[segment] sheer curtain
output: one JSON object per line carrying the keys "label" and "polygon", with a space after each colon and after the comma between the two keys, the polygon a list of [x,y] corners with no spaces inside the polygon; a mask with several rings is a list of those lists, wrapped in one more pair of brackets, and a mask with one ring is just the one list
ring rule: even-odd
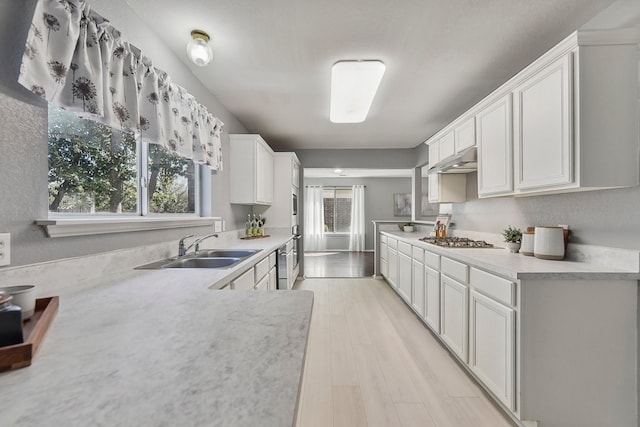
{"label": "sheer curtain", "polygon": [[349,244],[349,250],[359,252],[364,251],[365,241],[365,227],[364,198],[364,193],[365,185],[354,185],[352,188],[353,194],[352,198],[351,221],[351,228]]}
{"label": "sheer curtain", "polygon": [[323,197],[323,190],[322,186],[310,186],[305,189],[304,232],[304,244],[305,250],[316,251],[325,249],[324,220]]}

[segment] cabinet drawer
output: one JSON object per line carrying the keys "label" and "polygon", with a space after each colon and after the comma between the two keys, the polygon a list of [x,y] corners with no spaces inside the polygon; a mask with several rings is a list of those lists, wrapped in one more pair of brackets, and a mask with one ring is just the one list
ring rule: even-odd
{"label": "cabinet drawer", "polygon": [[398,241],[397,240],[390,237],[389,236],[387,243],[389,248],[397,250]]}
{"label": "cabinet drawer", "polygon": [[410,244],[403,242],[398,242],[398,251],[410,257],[412,254],[412,247]]}
{"label": "cabinet drawer", "polygon": [[236,290],[250,290],[254,289],[255,281],[254,270],[255,269],[251,268],[241,275],[235,279],[232,283],[232,288]]}
{"label": "cabinet drawer", "polygon": [[388,239],[386,235],[381,235],[380,238],[380,242],[385,244],[388,243]]}
{"label": "cabinet drawer", "polygon": [[484,294],[501,302],[512,307],[516,304],[515,293],[515,285],[513,282],[475,268],[471,268],[470,275],[470,283],[472,287]]}
{"label": "cabinet drawer", "polygon": [[427,251],[425,251],[424,260],[425,265],[426,265],[436,270],[436,271],[440,271],[440,255]]}
{"label": "cabinet drawer", "polygon": [[442,256],[441,261],[441,271],[442,273],[463,283],[468,283],[468,271],[469,269],[467,265],[450,259]]}
{"label": "cabinet drawer", "polygon": [[269,257],[267,257],[262,260],[255,265],[255,283],[259,282],[262,278],[268,274],[270,268],[269,261]]}
{"label": "cabinet drawer", "polygon": [[276,264],[277,255],[276,252],[272,252],[268,257],[269,263],[268,263],[270,268],[275,266]]}
{"label": "cabinet drawer", "polygon": [[416,261],[422,263],[424,262],[424,250],[418,247],[412,247],[412,259]]}
{"label": "cabinet drawer", "polygon": [[293,250],[293,240],[291,240],[286,243],[286,250],[285,252],[287,253]]}

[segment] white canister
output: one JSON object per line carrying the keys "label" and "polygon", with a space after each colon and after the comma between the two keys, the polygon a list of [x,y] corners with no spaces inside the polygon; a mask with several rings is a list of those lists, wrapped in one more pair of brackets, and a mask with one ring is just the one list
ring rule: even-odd
{"label": "white canister", "polygon": [[534,236],[535,236],[534,232],[524,232],[522,235],[520,253],[527,256],[534,256]]}
{"label": "white canister", "polygon": [[549,260],[563,260],[565,255],[564,240],[564,233],[562,227],[540,226],[535,227],[534,242],[534,256],[537,258]]}

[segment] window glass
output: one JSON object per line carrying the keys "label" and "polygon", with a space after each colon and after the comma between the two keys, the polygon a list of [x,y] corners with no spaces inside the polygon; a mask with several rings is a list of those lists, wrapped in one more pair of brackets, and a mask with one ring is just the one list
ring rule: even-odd
{"label": "window glass", "polygon": [[196,213],[196,200],[197,190],[195,168],[193,161],[179,156],[156,144],[149,144],[148,173],[148,200],[150,213]]}
{"label": "window glass", "polygon": [[352,189],[326,188],[323,191],[323,200],[325,224],[325,232],[349,232],[351,227]]}
{"label": "window glass", "polygon": [[131,132],[120,132],[100,123],[80,118],[73,113],[49,105],[48,151],[48,191],[50,212],[81,213],[138,213],[137,164],[137,151],[135,137]]}

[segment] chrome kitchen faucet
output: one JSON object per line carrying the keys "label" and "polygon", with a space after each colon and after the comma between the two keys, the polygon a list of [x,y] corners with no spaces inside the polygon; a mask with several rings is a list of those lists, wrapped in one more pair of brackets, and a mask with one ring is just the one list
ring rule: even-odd
{"label": "chrome kitchen faucet", "polygon": [[182,257],[186,255],[189,249],[195,246],[194,255],[199,251],[199,244],[203,241],[209,238],[214,237],[218,238],[218,234],[214,233],[197,239],[191,244],[186,248],[184,242],[187,238],[194,237],[194,235],[188,235],[181,238],[179,242],[178,257]]}

